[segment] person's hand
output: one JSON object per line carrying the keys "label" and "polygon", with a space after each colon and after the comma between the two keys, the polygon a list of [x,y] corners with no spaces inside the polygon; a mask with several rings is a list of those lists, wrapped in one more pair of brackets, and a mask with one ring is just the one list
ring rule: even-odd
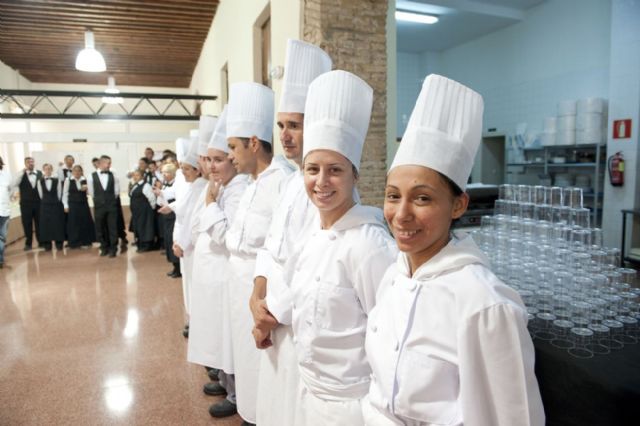
{"label": "person's hand", "polygon": [[160,213],[166,215],[171,213],[172,211],[172,210],[168,205],[164,205],[157,211]]}
{"label": "person's hand", "polygon": [[252,313],[254,320],[255,327],[260,330],[264,332],[269,332],[277,327],[278,323],[277,319],[269,312],[266,302],[263,298],[259,300],[250,300],[250,309]]}
{"label": "person's hand", "polygon": [[86,185],[81,185],[81,186],[80,190],[84,192],[86,192],[88,190],[88,186]]}
{"label": "person's hand", "polygon": [[67,213],[69,212],[69,208],[64,208],[64,212]]}
{"label": "person's hand", "polygon": [[216,202],[219,195],[222,184],[219,180],[215,180],[213,176],[209,175],[209,182],[207,190],[206,204],[208,205],[212,203],[212,202]]}
{"label": "person's hand", "polygon": [[174,243],[172,247],[174,255],[177,257],[183,257],[184,253],[182,248],[176,243]]}
{"label": "person's hand", "polygon": [[266,349],[274,344],[273,343],[270,337],[270,332],[261,330],[254,327],[252,331],[252,334],[254,338],[256,345],[257,349]]}

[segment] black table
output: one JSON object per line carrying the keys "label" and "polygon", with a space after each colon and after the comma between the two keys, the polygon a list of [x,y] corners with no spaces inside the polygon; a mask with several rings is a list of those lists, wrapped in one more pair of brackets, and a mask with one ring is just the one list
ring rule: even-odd
{"label": "black table", "polygon": [[544,341],[534,340],[536,355],[536,371],[546,415],[548,426],[581,426],[640,425],[640,343],[626,346],[622,349],[606,355],[597,355],[589,359],[578,359]]}

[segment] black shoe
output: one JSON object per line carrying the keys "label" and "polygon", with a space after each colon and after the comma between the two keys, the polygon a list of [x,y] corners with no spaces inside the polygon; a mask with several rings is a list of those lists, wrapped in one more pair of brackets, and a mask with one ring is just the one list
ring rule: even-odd
{"label": "black shoe", "polygon": [[114,252],[110,252],[108,255],[109,258],[114,258],[116,257],[116,253]]}
{"label": "black shoe", "polygon": [[203,387],[203,391],[206,395],[215,396],[224,396],[228,395],[226,389],[217,382],[212,382],[205,384]]}
{"label": "black shoe", "polygon": [[183,275],[179,272],[176,271],[174,272],[169,276],[172,278],[181,278],[182,276]]}
{"label": "black shoe", "polygon": [[210,406],[209,409],[209,414],[213,417],[220,418],[232,416],[237,413],[237,406],[233,403],[226,399]]}
{"label": "black shoe", "polygon": [[23,249],[23,251],[30,251],[32,250],[32,246],[28,246],[26,245]]}
{"label": "black shoe", "polygon": [[106,256],[108,255],[108,251],[104,249],[100,249],[100,251],[99,255],[102,257]]}
{"label": "black shoe", "polygon": [[241,426],[257,426],[253,423],[248,422],[244,420],[243,420],[243,423],[242,421]]}
{"label": "black shoe", "polygon": [[210,379],[210,380],[214,382],[219,381],[219,369],[209,369],[207,373]]}
{"label": "black shoe", "polygon": [[174,270],[172,270],[166,273],[168,274],[165,274],[169,277],[173,277],[173,275],[177,272]]}
{"label": "black shoe", "polygon": [[61,251],[63,250],[63,246],[61,244],[60,246],[56,246],[57,251]]}
{"label": "black shoe", "polygon": [[188,338],[189,336],[189,324],[186,324],[183,329],[182,333],[183,337]]}

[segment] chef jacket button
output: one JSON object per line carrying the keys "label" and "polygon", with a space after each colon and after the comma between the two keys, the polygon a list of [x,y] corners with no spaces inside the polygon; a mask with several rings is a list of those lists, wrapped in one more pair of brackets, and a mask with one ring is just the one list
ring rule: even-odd
{"label": "chef jacket button", "polygon": [[412,282],[409,288],[410,291],[412,292],[416,290],[417,286],[418,285],[414,282]]}
{"label": "chef jacket button", "polygon": [[394,286],[395,284],[395,280],[394,278],[391,282],[391,286]]}
{"label": "chef jacket button", "polygon": [[319,277],[321,276],[316,276],[315,279],[315,281],[319,282],[321,278]]}
{"label": "chef jacket button", "polygon": [[333,240],[332,241],[336,239],[336,235],[332,233],[328,235],[329,240]]}
{"label": "chef jacket button", "polygon": [[378,329],[376,325],[374,323],[371,328],[374,333],[377,332]]}
{"label": "chef jacket button", "polygon": [[399,343],[397,340],[394,347],[394,351],[398,351],[399,349]]}

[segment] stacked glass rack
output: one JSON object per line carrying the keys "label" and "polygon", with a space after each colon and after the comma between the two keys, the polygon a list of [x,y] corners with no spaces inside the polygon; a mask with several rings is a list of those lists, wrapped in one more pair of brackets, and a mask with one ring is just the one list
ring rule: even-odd
{"label": "stacked glass rack", "polygon": [[604,247],[602,229],[590,227],[590,210],[584,207],[582,189],[508,184],[499,187],[499,198],[495,203],[495,215],[482,217],[481,228],[473,232],[473,238],[490,259],[493,270],[500,279],[519,292],[528,312],[530,333],[534,339],[544,340],[576,357],[585,358],[607,354],[639,341],[640,289],[633,286],[637,275],[634,269],[620,268],[620,249]]}

